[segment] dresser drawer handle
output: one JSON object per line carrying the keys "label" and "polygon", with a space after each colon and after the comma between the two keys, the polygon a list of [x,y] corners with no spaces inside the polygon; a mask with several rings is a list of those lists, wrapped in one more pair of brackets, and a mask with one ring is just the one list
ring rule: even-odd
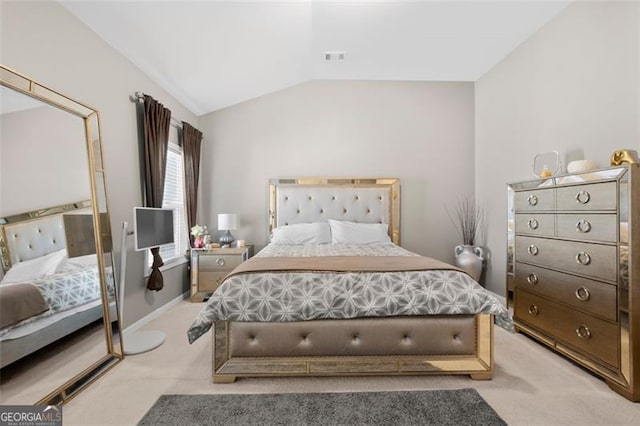
{"label": "dresser drawer handle", "polygon": [[537,305],[533,304],[528,308],[528,313],[533,316],[537,316],[539,312]]}
{"label": "dresser drawer handle", "polygon": [[534,256],[538,254],[539,250],[538,247],[533,244],[532,244],[528,246],[527,250],[529,254],[534,255]]}
{"label": "dresser drawer handle", "polygon": [[576,202],[580,203],[581,204],[587,204],[590,200],[591,197],[589,192],[583,190],[576,193],[575,198]]}
{"label": "dresser drawer handle", "polygon": [[585,219],[580,219],[576,224],[576,229],[577,231],[583,233],[589,233],[592,227],[589,221]]}
{"label": "dresser drawer handle", "polygon": [[224,266],[225,264],[225,260],[222,258],[217,258],[216,260],[216,264],[219,266]]}
{"label": "dresser drawer handle", "polygon": [[590,330],[587,326],[583,325],[579,325],[576,329],[576,333],[579,338],[583,339],[587,339],[591,338],[592,335]]}
{"label": "dresser drawer handle", "polygon": [[580,287],[576,289],[575,294],[577,299],[581,301],[585,301],[589,300],[590,296],[590,291],[585,287]]}
{"label": "dresser drawer handle", "polygon": [[527,282],[532,285],[533,285],[537,284],[539,280],[537,275],[534,273],[530,273],[527,277]]}
{"label": "dresser drawer handle", "polygon": [[534,230],[538,228],[539,226],[539,222],[535,219],[529,219],[528,222],[528,226],[529,228]]}
{"label": "dresser drawer handle", "polygon": [[527,201],[530,206],[534,206],[538,204],[538,198],[537,196],[532,194],[528,196]]}
{"label": "dresser drawer handle", "polygon": [[589,265],[591,262],[591,256],[587,253],[583,251],[577,254],[575,258],[577,263],[583,265]]}

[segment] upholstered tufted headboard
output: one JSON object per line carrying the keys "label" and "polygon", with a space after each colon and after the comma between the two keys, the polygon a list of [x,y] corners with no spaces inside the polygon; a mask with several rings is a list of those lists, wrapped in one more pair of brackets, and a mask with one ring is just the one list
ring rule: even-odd
{"label": "upholstered tufted headboard", "polygon": [[2,260],[2,268],[6,271],[14,264],[46,255],[66,248],[65,230],[62,217],[65,212],[90,212],[91,201],[83,201],[75,203],[12,216],[7,218],[2,218],[0,224],[0,248]]}
{"label": "upholstered tufted headboard", "polygon": [[397,178],[350,178],[346,179],[324,178],[298,178],[296,179],[271,179],[270,184],[270,231],[279,226],[298,223],[327,221],[331,219],[365,223],[389,223],[389,235],[394,243],[400,244],[400,184]]}

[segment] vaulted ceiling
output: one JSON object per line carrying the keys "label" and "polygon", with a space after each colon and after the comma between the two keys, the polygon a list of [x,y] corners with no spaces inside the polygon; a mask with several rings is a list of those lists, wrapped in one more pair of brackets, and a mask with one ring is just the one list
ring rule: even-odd
{"label": "vaulted ceiling", "polygon": [[[313,79],[401,80],[426,81],[475,81],[571,2],[569,1],[528,1],[512,0],[492,1],[349,1],[182,1],[82,1],[60,0],[64,6],[194,113],[200,115]],[[325,61],[325,52],[345,52],[344,60]]]}

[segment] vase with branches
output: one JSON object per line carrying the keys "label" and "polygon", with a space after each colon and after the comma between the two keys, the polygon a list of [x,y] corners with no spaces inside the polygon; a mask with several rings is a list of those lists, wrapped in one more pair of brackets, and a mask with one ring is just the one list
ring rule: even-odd
{"label": "vase with branches", "polygon": [[478,236],[481,225],[484,219],[484,210],[474,201],[464,199],[459,201],[453,210],[453,213],[447,209],[447,213],[457,232],[462,240],[462,245],[456,246],[454,251],[455,257],[455,265],[464,270],[473,278],[479,282],[484,266],[485,253],[482,247],[477,246]]}

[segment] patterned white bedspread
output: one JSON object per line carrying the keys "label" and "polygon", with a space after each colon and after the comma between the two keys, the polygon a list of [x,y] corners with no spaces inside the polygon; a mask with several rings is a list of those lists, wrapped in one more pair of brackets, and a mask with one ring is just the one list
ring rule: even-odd
{"label": "patterned white bedspread", "polygon": [[[187,332],[189,342],[193,342],[210,329],[214,321],[220,320],[277,322],[387,316],[488,313],[495,315],[496,323],[508,329],[512,327],[511,319],[508,311],[494,295],[486,290],[465,273],[453,270],[430,270],[405,272],[274,272],[238,274],[227,279],[213,294]],[[280,246],[268,245],[257,256],[271,257],[312,256],[410,256],[416,255],[392,243],[381,243],[366,245],[353,245],[331,244],[296,246]]]}

